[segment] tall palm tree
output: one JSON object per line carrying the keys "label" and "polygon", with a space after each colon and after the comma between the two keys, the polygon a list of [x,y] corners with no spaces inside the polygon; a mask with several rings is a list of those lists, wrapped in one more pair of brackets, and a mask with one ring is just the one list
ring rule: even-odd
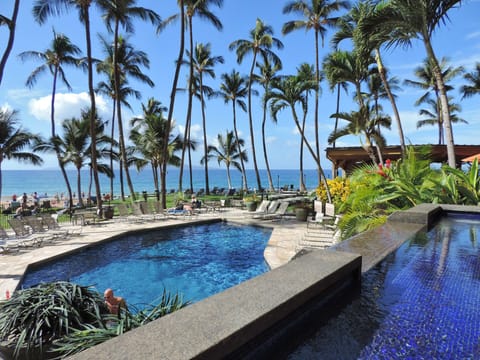
{"label": "tall palm tree", "polygon": [[310,144],[306,137],[299,120],[296,109],[296,105],[299,104],[305,109],[305,89],[311,85],[301,81],[295,76],[286,76],[272,83],[272,89],[269,94],[270,110],[273,118],[276,120],[280,111],[290,108],[294,122],[302,138],[316,164],[318,173],[321,175],[321,180],[327,190],[328,201],[331,202],[331,197],[330,193],[324,172],[321,166],[320,159]]}
{"label": "tall palm tree", "polygon": [[252,149],[252,155],[258,190],[262,189],[261,181],[256,158],[252,109],[252,93],[253,73],[257,59],[260,55],[264,62],[269,61],[275,66],[281,65],[280,58],[272,51],[272,47],[279,49],[283,49],[283,43],[278,39],[273,36],[273,28],[257,18],[255,27],[250,32],[250,39],[240,39],[233,42],[229,45],[229,50],[236,50],[237,61],[240,65],[246,55],[251,53],[253,57],[249,73],[248,90],[248,109],[250,133],[250,137]]}
{"label": "tall palm tree", "polygon": [[447,92],[440,66],[431,42],[432,35],[437,28],[448,20],[448,11],[460,4],[461,0],[432,0],[428,1],[420,0],[390,0],[385,6],[377,7],[377,11],[366,21],[362,25],[362,31],[366,36],[373,35],[377,33],[388,36],[387,45],[398,45],[407,46],[411,45],[412,39],[418,39],[422,41],[426,51],[427,56],[432,63],[432,69],[439,92],[441,106],[441,110],[443,115],[447,149],[448,165],[453,168],[456,167],[455,149],[448,104]]}
{"label": "tall palm tree", "polygon": [[[223,81],[220,85],[220,94],[223,98],[225,103],[232,102],[233,125],[235,137],[235,142],[238,148],[236,152],[241,153],[240,145],[237,126],[236,107],[237,104],[243,111],[247,112],[247,107],[243,99],[247,96],[248,90],[245,84],[246,84],[247,79],[241,76],[239,72],[233,69],[229,74],[225,73],[220,76]],[[248,187],[244,162],[243,157],[239,157],[242,177],[243,190],[247,190]]]}
{"label": "tall palm tree", "polygon": [[[161,22],[160,16],[155,12],[146,8],[136,6],[136,0],[97,0],[99,6],[104,12],[103,16],[108,30],[114,34],[113,45],[112,64],[114,89],[116,94],[120,94],[120,88],[127,74],[131,76],[135,76],[153,87],[153,83],[150,79],[143,76],[137,67],[134,72],[133,67],[135,67],[140,63],[148,68],[147,55],[143,53],[143,59],[137,58],[137,64],[131,63],[129,69],[126,69],[127,64],[120,62],[126,58],[120,53],[126,45],[124,43],[119,33],[120,25],[124,28],[127,33],[133,33],[134,30],[132,22],[133,18],[139,18],[145,21],[148,20],[154,25],[158,26]],[[125,140],[121,114],[121,100],[117,98],[116,101],[120,149],[120,153],[123,164],[126,164]],[[136,197],[128,168],[126,165],[124,169],[131,196],[134,201]],[[131,45],[129,51],[133,52]]]}
{"label": "tall palm tree", "polygon": [[114,86],[114,93],[119,95],[114,97],[116,108],[116,113],[118,124],[119,139],[121,162],[124,166],[120,168],[120,171],[124,170],[132,199],[135,199],[133,184],[130,177],[128,169],[125,165],[127,162],[125,150],[125,143],[121,107],[127,99],[121,96],[131,94],[126,92],[123,87],[129,78],[133,78],[152,87],[154,86],[153,81],[146,75],[141,72],[140,65],[148,69],[150,64],[146,53],[135,49],[125,38],[119,36],[116,43],[112,44],[108,43],[105,38],[100,37],[105,52],[107,56],[105,60],[97,65],[97,70],[105,73],[111,78],[118,77],[118,81],[113,80]]}
{"label": "tall palm tree", "polygon": [[[323,48],[324,41],[327,30],[327,27],[331,27],[335,26],[338,19],[337,17],[332,17],[332,14],[342,9],[348,9],[350,3],[345,0],[337,0],[333,1],[325,0],[312,0],[307,2],[306,0],[294,0],[287,3],[283,9],[283,14],[288,14],[293,13],[299,15],[302,19],[289,21],[284,24],[282,30],[283,35],[288,34],[295,30],[303,29],[308,30],[313,29],[314,33],[315,63],[315,79],[318,87],[315,97],[315,107],[314,111],[315,121],[315,140],[316,156],[320,159],[319,126],[319,122],[318,118],[319,108],[320,71],[319,58],[319,38],[321,38]],[[321,179],[319,173],[319,183]]]}
{"label": "tall palm tree", "polygon": [[[214,66],[219,63],[223,64],[224,60],[222,56],[211,56],[211,47],[210,43],[204,44],[200,43],[195,46],[195,52],[193,57],[188,50],[187,55],[193,64],[195,74],[198,78],[198,82],[201,105],[202,115],[203,138],[204,150],[204,157],[207,158],[208,147],[207,144],[206,118],[205,109],[205,103],[203,87],[204,87],[204,76],[208,76],[212,78],[215,78]],[[209,195],[208,161],[204,161],[205,173],[205,187],[206,195]],[[191,79],[189,83],[192,83]]]}
{"label": "tall palm tree", "polygon": [[332,39],[332,42],[336,48],[341,40],[348,39],[353,39],[355,50],[365,54],[360,58],[367,58],[367,55],[374,54],[379,77],[383,83],[386,95],[390,102],[398,129],[400,145],[403,155],[405,155],[405,142],[402,124],[395,98],[390,87],[390,83],[387,77],[387,70],[383,63],[380,49],[388,39],[383,33],[366,34],[362,32],[362,26],[357,26],[367,19],[375,13],[377,4],[369,0],[365,0],[358,3],[352,7],[347,15],[343,16],[339,19],[338,25],[339,29]]}
{"label": "tall palm tree", "polygon": [[93,82],[93,63],[90,27],[90,7],[96,0],[36,0],[33,9],[33,13],[34,17],[38,23],[43,24],[50,15],[60,15],[74,7],[78,11],[80,22],[84,24],[87,54],[88,83],[90,102],[90,127],[92,143],[91,150],[91,166],[95,184],[97,203],[97,209],[101,214],[102,208],[102,200],[100,184],[98,176],[96,134],[96,109],[95,94]]}
{"label": "tall palm tree", "polygon": [[[343,78],[342,74],[337,71],[337,67],[335,64],[339,63],[343,63],[347,61],[347,53],[338,51],[335,51],[330,53],[324,58],[322,66],[325,75],[328,81],[330,86],[330,90],[333,91],[335,87],[337,88],[336,113],[340,113],[340,102],[341,88],[348,94],[348,90],[347,81]],[[339,118],[337,116],[335,119],[334,132],[336,132],[338,128],[338,122]],[[332,144],[333,148],[335,148],[335,140]],[[333,174],[334,177],[338,174]]]}
{"label": "tall palm tree", "polygon": [[15,0],[14,3],[12,13],[12,17],[10,18],[0,14],[0,26],[7,26],[9,30],[9,35],[7,44],[1,59],[0,60],[0,86],[2,81],[3,77],[4,70],[9,56],[13,47],[15,35],[16,25],[17,18],[19,10],[20,0]]}
{"label": "tall palm tree", "polygon": [[266,61],[262,63],[257,63],[256,65],[259,70],[259,74],[254,76],[254,80],[262,86],[264,90],[264,93],[262,99],[263,110],[262,127],[262,140],[264,159],[266,167],[267,173],[267,177],[269,185],[269,190],[274,192],[274,187],[273,183],[269,164],[267,151],[266,144],[266,131],[265,131],[267,115],[267,100],[269,96],[269,92],[271,87],[271,82],[276,80],[278,77],[277,72],[281,70],[281,65],[273,65],[266,58]]}
{"label": "tall palm tree", "polygon": [[143,161],[136,161],[137,169],[140,169],[150,164],[152,171],[155,189],[158,193],[160,189],[159,180],[162,180],[161,172],[162,170],[161,165],[164,160],[170,165],[176,166],[180,166],[180,159],[175,153],[181,150],[183,146],[183,141],[179,135],[175,136],[171,133],[168,135],[169,143],[167,147],[168,150],[165,154],[163,145],[164,133],[167,121],[164,116],[164,112],[168,109],[157,100],[150,98],[146,104],[142,104],[143,114],[141,118],[133,118],[131,121],[132,129],[130,134],[130,138],[135,145],[136,149],[143,157]]}
{"label": "tall palm tree", "polygon": [[[427,117],[417,121],[417,128],[419,128],[427,125],[438,126],[438,144],[443,146],[444,142],[443,124],[442,113],[439,109],[440,109],[439,103],[439,99],[433,99],[429,97],[422,102],[429,105],[430,109],[422,109],[419,111],[419,115]],[[461,123],[468,124],[468,122],[457,115],[457,112],[461,112],[461,105],[453,103],[453,98],[449,96],[449,104],[450,108],[449,110],[452,123]]]}
{"label": "tall palm tree", "polygon": [[[305,103],[301,105],[303,105],[302,127],[302,131],[305,132],[306,120],[308,112],[308,99],[311,91],[318,91],[317,86],[318,88],[319,84],[316,80],[315,71],[313,66],[307,63],[302,63],[297,69],[297,77],[298,81],[304,83]],[[304,182],[303,159],[304,145],[303,138],[300,144],[300,172],[299,176],[300,190],[302,191],[306,191],[306,186]]]}
{"label": "tall palm tree", "polygon": [[[71,92],[71,87],[66,77],[63,65],[79,66],[80,59],[74,56],[81,54],[81,50],[71,42],[69,38],[63,34],[57,33],[53,29],[53,40],[50,48],[43,52],[35,51],[27,51],[19,54],[20,59],[24,61],[28,59],[39,59],[44,63],[37,67],[30,75],[27,79],[26,84],[29,88],[33,87],[36,83],[38,76],[48,70],[53,77],[51,101],[51,137],[53,140],[56,136],[55,121],[55,100],[58,77],[65,84]],[[71,188],[69,182],[68,176],[65,169],[64,164],[60,157],[60,152],[58,148],[55,152],[60,169],[69,193],[69,198],[71,198]],[[54,140],[53,145],[58,144]]]}
{"label": "tall palm tree", "polygon": [[480,94],[480,62],[477,62],[476,65],[475,70],[471,72],[464,75],[464,79],[468,81],[470,85],[463,85],[460,90],[463,95],[461,99],[465,98],[470,97],[476,94]]}
{"label": "tall palm tree", "polygon": [[[200,18],[206,20],[214,26],[218,30],[223,30],[223,25],[216,15],[211,12],[209,8],[212,4],[221,8],[223,4],[223,0],[185,0],[186,9],[185,13],[189,31],[189,48],[190,54],[194,54],[193,18],[196,14]],[[188,95],[187,115],[184,133],[184,139],[186,139],[184,145],[188,144],[190,138],[192,103],[194,92],[193,83],[189,80]],[[183,183],[183,171],[185,152],[188,148],[184,147],[182,150],[180,170],[179,173],[179,191],[182,191]],[[189,79],[194,79],[194,71],[193,62],[189,61]],[[192,186],[192,165],[189,161],[191,188]]]}
{"label": "tall palm tree", "polygon": [[[185,40],[184,35],[185,29],[185,25],[184,21],[181,21],[180,32],[180,38],[179,51],[176,62],[176,66],[170,96],[170,101],[166,126],[165,129],[163,143],[163,153],[167,155],[168,151],[169,136],[171,131],[173,120],[173,114],[175,102],[175,97],[178,85],[178,80],[181,66],[183,61],[184,49],[184,44]],[[161,160],[160,174],[161,178],[161,191],[162,199],[161,197],[162,206],[165,210],[166,206],[166,176],[168,160],[165,156]],[[184,19],[185,13],[184,0],[178,0],[178,5],[180,8],[180,19]]]}
{"label": "tall palm tree", "polygon": [[18,124],[20,122],[17,116],[18,112],[15,110],[6,110],[0,108],[0,200],[2,193],[2,165],[4,160],[15,160],[35,165],[40,165],[44,162],[39,156],[31,152],[24,151],[35,142],[39,140],[39,137],[21,128]]}
{"label": "tall palm tree", "polygon": [[[233,131],[227,131],[225,137],[221,134],[217,134],[218,147],[213,145],[209,145],[208,150],[207,157],[202,158],[202,162],[206,162],[210,159],[216,158],[219,165],[224,163],[226,167],[228,186],[230,190],[232,186],[230,171],[230,167],[233,166],[240,171],[242,171],[239,160],[246,162],[248,160],[246,151],[242,149],[244,145],[244,139],[237,139]],[[237,149],[241,149],[240,152]]]}
{"label": "tall palm tree", "polygon": [[379,147],[383,147],[386,143],[384,136],[378,131],[379,126],[390,129],[391,123],[391,118],[388,116],[380,114],[376,115],[375,112],[374,106],[370,106],[369,103],[365,103],[360,109],[359,111],[353,111],[349,113],[343,112],[337,114],[333,114],[331,117],[337,116],[341,119],[347,121],[347,125],[337,130],[337,132],[329,134],[328,141],[330,143],[339,138],[349,135],[359,136],[361,145],[367,153],[374,164],[378,164],[378,160],[373,149],[374,142]]}

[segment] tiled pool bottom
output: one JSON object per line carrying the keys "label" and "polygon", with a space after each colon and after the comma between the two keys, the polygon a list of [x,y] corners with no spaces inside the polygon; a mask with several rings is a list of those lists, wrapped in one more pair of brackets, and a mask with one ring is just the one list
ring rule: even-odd
{"label": "tiled pool bottom", "polygon": [[289,358],[295,359],[480,359],[480,245],[478,241],[480,230],[479,216],[468,217],[463,213],[460,218],[451,214],[439,222],[427,235],[422,234],[401,246],[398,250],[365,274],[362,283],[362,296],[348,306],[336,317],[319,329],[316,334],[299,347]]}

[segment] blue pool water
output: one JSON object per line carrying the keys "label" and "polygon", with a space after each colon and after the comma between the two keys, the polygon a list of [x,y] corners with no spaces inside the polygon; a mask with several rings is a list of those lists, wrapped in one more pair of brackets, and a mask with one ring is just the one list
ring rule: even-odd
{"label": "blue pool water", "polygon": [[427,234],[423,233],[406,243],[377,266],[364,274],[361,295],[321,328],[290,355],[290,359],[480,359],[480,216],[456,215],[452,213],[445,217]]}
{"label": "blue pool water", "polygon": [[263,253],[271,233],[270,229],[247,226],[239,226],[223,223],[217,223],[158,230],[123,237],[117,240],[102,244],[33,269],[26,274],[21,286],[28,287],[43,282],[59,280],[67,280],[84,285],[94,285],[98,291],[103,292],[107,288],[112,288],[116,294],[125,298],[129,304],[134,304],[140,308],[145,304],[154,302],[161,295],[164,288],[173,293],[177,291],[183,295],[184,300],[198,301],[268,271],[268,266],[264,260]]}

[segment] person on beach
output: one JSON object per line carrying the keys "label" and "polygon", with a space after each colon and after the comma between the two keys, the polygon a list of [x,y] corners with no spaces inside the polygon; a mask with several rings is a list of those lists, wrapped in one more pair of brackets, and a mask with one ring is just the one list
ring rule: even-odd
{"label": "person on beach", "polygon": [[33,203],[34,207],[38,207],[39,205],[39,198],[37,192],[34,192],[33,197]]}
{"label": "person on beach", "polygon": [[27,200],[28,198],[26,193],[23,193],[22,200],[22,208],[24,211],[27,207]]}
{"label": "person on beach", "polygon": [[109,288],[105,290],[104,294],[104,298],[106,306],[107,306],[110,313],[115,315],[119,315],[120,311],[121,307],[122,308],[126,309],[126,304],[125,300],[121,297],[115,296],[113,290]]}

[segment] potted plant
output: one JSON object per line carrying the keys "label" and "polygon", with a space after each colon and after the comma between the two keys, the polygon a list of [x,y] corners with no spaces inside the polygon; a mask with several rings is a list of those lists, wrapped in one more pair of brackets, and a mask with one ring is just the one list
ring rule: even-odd
{"label": "potted plant", "polygon": [[254,194],[251,196],[244,197],[244,203],[248,211],[253,212],[256,210],[257,206],[257,202],[256,195]]}
{"label": "potted plant", "polygon": [[112,206],[110,206],[110,202],[111,198],[110,194],[105,194],[104,199],[104,201],[108,202],[108,206],[103,209],[103,217],[106,219],[112,219],[114,214],[114,210]]}
{"label": "potted plant", "polygon": [[309,214],[312,210],[312,202],[308,201],[304,201],[304,202],[297,203],[295,207],[295,212],[296,220],[301,221],[307,221],[307,220]]}

